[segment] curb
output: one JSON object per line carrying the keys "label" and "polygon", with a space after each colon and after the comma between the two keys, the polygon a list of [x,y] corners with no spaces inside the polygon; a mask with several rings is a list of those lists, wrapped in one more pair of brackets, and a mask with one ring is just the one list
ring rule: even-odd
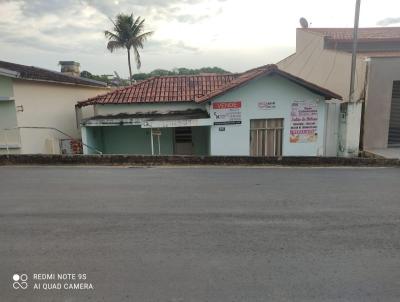
{"label": "curb", "polygon": [[344,166],[367,167],[400,167],[400,159],[370,158],[354,158],[332,157],[261,157],[239,156],[151,156],[129,155],[0,155],[0,166],[13,165],[87,165],[110,166],[124,166],[128,165],[135,166],[151,166],[174,165],[220,165],[273,166]]}

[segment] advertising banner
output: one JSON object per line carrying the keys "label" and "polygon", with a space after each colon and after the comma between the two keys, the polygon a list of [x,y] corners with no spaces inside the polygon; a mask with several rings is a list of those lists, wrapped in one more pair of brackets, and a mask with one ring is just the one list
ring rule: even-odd
{"label": "advertising banner", "polygon": [[215,102],[212,104],[213,114],[214,125],[237,125],[242,123],[241,111],[242,109],[242,101],[234,101],[232,102]]}
{"label": "advertising banner", "polygon": [[290,137],[290,143],[309,143],[316,142],[318,134],[317,132],[318,124],[318,103],[311,101],[296,101],[292,103],[291,112]]}

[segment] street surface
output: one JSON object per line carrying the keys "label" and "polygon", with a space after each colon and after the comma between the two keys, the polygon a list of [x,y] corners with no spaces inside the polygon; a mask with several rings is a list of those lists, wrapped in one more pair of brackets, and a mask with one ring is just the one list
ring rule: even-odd
{"label": "street surface", "polygon": [[[0,301],[57,302],[104,301],[108,302],[135,301],[211,302],[254,301],[400,301],[400,168],[302,168],[156,167],[0,167]],[[28,289],[16,288],[24,282],[12,280],[14,274],[27,277]],[[51,279],[53,275],[64,274],[65,279]]]}

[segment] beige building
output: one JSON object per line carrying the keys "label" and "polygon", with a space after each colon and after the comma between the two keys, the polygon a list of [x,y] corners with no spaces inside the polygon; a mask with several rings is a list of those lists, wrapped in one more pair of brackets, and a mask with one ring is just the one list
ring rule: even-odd
{"label": "beige building", "polygon": [[[338,136],[341,152],[346,155],[356,155],[359,145],[362,149],[373,151],[393,147],[400,146],[400,28],[360,28],[359,33],[355,84],[356,88],[354,99],[355,103],[342,105],[342,112],[340,121],[341,127]],[[352,39],[352,28],[302,28],[297,30],[296,41],[296,53],[277,63],[280,68],[313,83],[333,91],[343,97],[345,101],[349,100]]]}
{"label": "beige building", "polygon": [[79,64],[72,62],[61,62],[63,72],[52,71],[35,67],[0,61],[0,153],[29,154],[45,153],[50,154],[69,153],[80,144],[80,132],[76,125],[75,104],[79,100],[95,96],[110,91],[105,83],[79,77]]}

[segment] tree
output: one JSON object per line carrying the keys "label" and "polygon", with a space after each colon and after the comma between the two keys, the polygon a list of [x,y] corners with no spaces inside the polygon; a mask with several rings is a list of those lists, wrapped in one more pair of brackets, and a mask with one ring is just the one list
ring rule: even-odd
{"label": "tree", "polygon": [[141,65],[141,60],[140,56],[139,49],[143,49],[143,45],[146,40],[154,33],[152,32],[145,32],[144,28],[144,24],[145,20],[140,17],[134,18],[133,14],[124,14],[122,13],[117,15],[115,21],[111,20],[114,26],[113,31],[105,31],[104,33],[106,37],[109,41],[107,45],[107,49],[112,52],[118,49],[125,48],[127,51],[130,80],[132,84],[131,54],[131,50],[132,48],[137,68],[140,69]]}
{"label": "tree", "polygon": [[133,76],[133,78],[137,81],[139,81],[147,79],[151,77],[158,76],[165,76],[188,75],[195,75],[207,73],[218,74],[229,74],[230,72],[218,67],[205,67],[198,69],[191,69],[182,67],[180,68],[174,68],[173,70],[157,69],[152,71],[148,73],[138,73]]}

